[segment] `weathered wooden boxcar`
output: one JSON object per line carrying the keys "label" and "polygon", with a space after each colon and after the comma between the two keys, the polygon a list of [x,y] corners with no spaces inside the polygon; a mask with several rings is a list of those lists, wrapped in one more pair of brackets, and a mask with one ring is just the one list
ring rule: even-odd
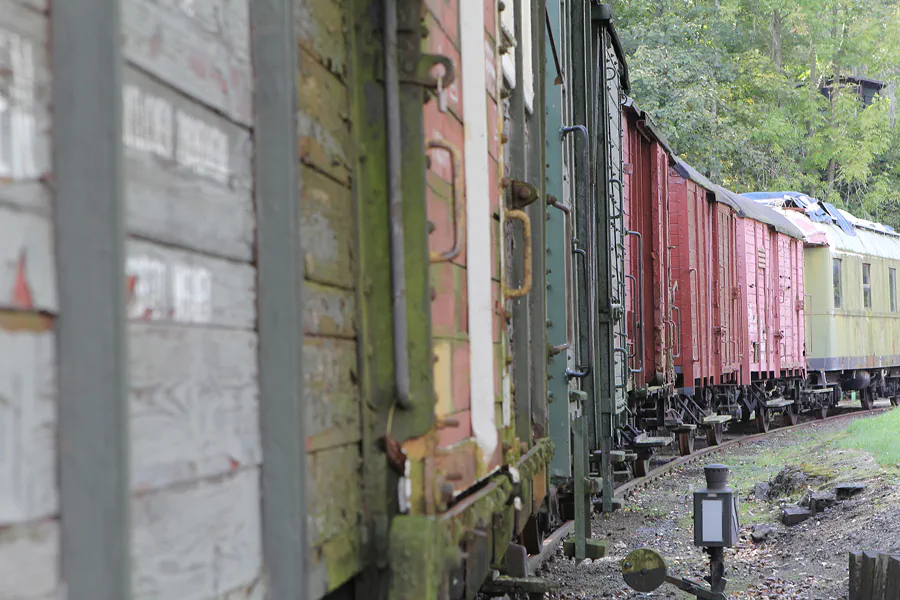
{"label": "weathered wooden boxcar", "polygon": [[[547,3],[547,89],[546,184],[552,207],[547,214],[547,303],[550,382],[549,431],[555,447],[552,472],[564,516],[569,506],[589,523],[592,492],[585,482],[593,464],[603,481],[604,510],[612,508],[612,476],[607,451],[613,448],[626,411],[626,367],[623,306],[626,290],[624,267],[626,254],[625,239],[621,104],[628,89],[627,67],[609,6],[579,0],[573,4]],[[579,536],[591,537],[588,527]]]}
{"label": "weathered wooden boxcar", "polygon": [[[693,168],[678,159],[669,174],[675,244],[675,271],[680,291],[675,302],[685,316],[681,330],[681,346],[676,364],[682,420],[706,426],[710,443],[719,443],[723,422],[709,412],[737,419],[748,419],[755,412],[759,429],[767,431],[772,408],[794,421],[803,404],[800,391],[806,374],[803,356],[804,330],[802,303],[797,304],[797,294],[803,294],[801,246],[802,233],[782,216],[710,182]],[[691,452],[690,431],[681,429],[679,439],[681,453]]]}
{"label": "weathered wooden boxcar", "polygon": [[[833,401],[837,402],[843,390],[858,391],[864,408],[872,408],[876,396],[889,397],[895,404],[900,393],[900,353],[897,345],[900,304],[897,287],[897,271],[900,260],[900,236],[882,225],[857,218],[846,212],[796,192],[745,194],[748,198],[770,205],[805,233],[804,265],[805,345],[810,388],[823,387],[834,391]],[[827,409],[826,403],[819,410]]]}
{"label": "weathered wooden boxcar", "polygon": [[388,1],[112,0],[82,3],[0,0],[0,497],[0,598],[43,600],[65,594],[70,600],[323,598],[472,598],[491,568],[500,568],[511,542],[539,539],[535,515],[547,488],[546,383],[543,153],[543,4],[528,1],[479,3]]}
{"label": "weathered wooden boxcar", "polygon": [[629,394],[636,430],[651,432],[664,429],[670,402],[674,392],[675,377],[674,362],[676,358],[681,320],[676,317],[679,309],[674,302],[675,291],[672,268],[673,228],[670,222],[670,207],[668,175],[672,155],[662,134],[648,115],[629,98],[624,105],[625,123],[623,142],[626,166],[624,176],[625,198],[626,247],[625,276],[629,282],[625,305],[627,329],[626,355],[628,359]]}

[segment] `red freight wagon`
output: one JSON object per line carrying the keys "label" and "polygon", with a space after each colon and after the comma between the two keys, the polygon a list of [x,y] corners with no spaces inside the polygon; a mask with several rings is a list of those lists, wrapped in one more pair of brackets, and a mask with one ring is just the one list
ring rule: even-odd
{"label": "red freight wagon", "polygon": [[740,359],[742,346],[743,316],[740,297],[744,283],[743,254],[738,242],[742,237],[739,206],[717,186],[681,160],[677,159],[669,173],[670,213],[674,241],[673,264],[673,278],[677,285],[675,296],[676,314],[679,318],[680,344],[675,363],[677,392],[682,396],[682,418],[684,422],[702,423],[700,411],[707,412],[718,406],[736,406],[742,380]]}
{"label": "red freight wagon", "polygon": [[625,268],[627,281],[625,305],[628,359],[631,375],[629,382],[629,402],[634,418],[635,433],[663,429],[668,401],[674,392],[674,361],[677,331],[671,274],[669,213],[668,175],[670,156],[665,140],[647,116],[629,100],[624,104],[625,125],[623,129],[625,212],[624,218],[627,231]]}
{"label": "red freight wagon", "polygon": [[[805,376],[802,249],[802,233],[781,215],[714,184],[684,162],[677,159],[669,174],[670,216],[673,244],[673,278],[677,285],[675,304],[681,316],[680,350],[676,353],[676,384],[683,423],[707,425],[709,443],[718,443],[727,418],[748,418],[755,411],[759,429],[766,430],[772,411],[783,412],[788,420],[795,420],[802,381]],[[682,427],[679,441],[683,454],[691,451],[690,432]]]}
{"label": "red freight wagon", "polygon": [[746,282],[740,300],[744,323],[741,342],[741,377],[748,393],[742,395],[741,410],[743,418],[749,418],[750,412],[755,410],[758,428],[762,431],[768,430],[771,408],[783,412],[788,423],[796,422],[799,407],[793,403],[800,398],[800,391],[806,378],[803,255],[803,233],[784,216],[765,206],[720,188],[719,192],[739,207],[743,217],[738,248],[743,250],[743,277]]}

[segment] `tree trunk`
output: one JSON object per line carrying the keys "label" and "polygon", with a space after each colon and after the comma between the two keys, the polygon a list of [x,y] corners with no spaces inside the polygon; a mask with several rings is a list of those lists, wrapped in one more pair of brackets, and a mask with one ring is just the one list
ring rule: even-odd
{"label": "tree trunk", "polygon": [[779,73],[783,73],[782,29],[782,19],[780,14],[776,8],[772,14],[772,21],[771,25],[772,33],[772,40],[774,60]]}
{"label": "tree trunk", "polygon": [[833,191],[836,169],[836,163],[834,159],[830,159],[828,164],[827,173],[827,178],[828,190],[829,192]]}

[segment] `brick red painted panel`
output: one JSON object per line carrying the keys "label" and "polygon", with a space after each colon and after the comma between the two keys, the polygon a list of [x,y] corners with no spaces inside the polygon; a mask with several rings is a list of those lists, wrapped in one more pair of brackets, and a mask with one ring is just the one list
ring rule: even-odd
{"label": "brick red painted panel", "polygon": [[493,39],[496,33],[497,26],[498,8],[496,0],[484,0],[484,20],[486,33],[490,35]]}
{"label": "brick red painted panel", "polygon": [[455,286],[455,270],[459,268],[449,263],[438,263],[430,265],[430,273],[432,292],[431,312],[432,318],[432,331],[435,336],[456,336],[457,317],[456,311],[457,301]]}
{"label": "brick red painted panel", "polygon": [[434,227],[430,232],[428,238],[430,251],[437,252],[445,252],[454,246],[454,227],[451,195],[449,186],[444,182],[440,180],[433,174],[429,173],[429,184],[426,189],[427,217]]}
{"label": "brick red painted panel", "polygon": [[489,138],[488,142],[489,154],[494,161],[499,161],[501,157],[501,144],[500,140],[501,134],[501,124],[499,111],[497,102],[488,93],[487,105],[488,109],[488,124]]}
{"label": "brick red painted panel", "polygon": [[[426,0],[427,7],[431,14],[438,23],[445,34],[453,43],[457,48],[459,45],[459,13],[458,0]],[[432,28],[429,28],[430,33]]]}
{"label": "brick red painted panel", "polygon": [[469,343],[466,341],[459,341],[454,343],[453,350],[453,364],[452,387],[453,401],[454,407],[457,411],[464,410],[468,410],[470,405],[470,394],[469,363],[470,359],[469,348]]}
{"label": "brick red painted panel", "polygon": [[[426,141],[433,139],[445,140],[455,148],[460,162],[460,178],[464,182],[464,136],[462,123],[451,113],[440,113],[436,102],[430,101],[423,107],[424,130]],[[429,151],[430,159],[430,168],[435,174],[448,183],[452,183],[452,161],[446,152],[434,149]]]}
{"label": "brick red painted panel", "polygon": [[450,417],[448,417],[459,423],[455,426],[447,426],[439,428],[439,440],[438,444],[439,448],[448,448],[467,439],[472,436],[471,425],[471,417],[470,413],[467,409],[466,411],[458,412]]}
{"label": "brick red painted panel", "polygon": [[[436,27],[432,15],[426,15],[425,22],[429,34],[425,42],[427,52],[440,55],[447,56],[452,61],[456,75],[452,83],[447,88],[447,101],[449,111],[456,115],[461,121],[463,113],[461,88],[462,84],[461,57],[457,46],[442,28]],[[436,100],[432,99],[428,102],[436,104]],[[442,67],[436,67],[435,75],[438,70]]]}

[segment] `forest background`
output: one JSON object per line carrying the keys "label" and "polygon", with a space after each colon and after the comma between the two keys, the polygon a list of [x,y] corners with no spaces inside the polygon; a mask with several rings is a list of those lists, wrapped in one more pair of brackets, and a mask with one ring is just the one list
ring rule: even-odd
{"label": "forest background", "polygon": [[[895,99],[900,101],[900,0],[613,0],[617,26],[628,56],[633,95],[639,106],[653,115],[676,152],[695,167],[736,192],[797,190],[830,202],[858,216],[886,223],[900,230],[900,130]],[[885,86],[872,104],[865,108],[854,86],[832,85],[848,75],[882,81]],[[827,85],[836,91],[828,98],[820,90]]]}

